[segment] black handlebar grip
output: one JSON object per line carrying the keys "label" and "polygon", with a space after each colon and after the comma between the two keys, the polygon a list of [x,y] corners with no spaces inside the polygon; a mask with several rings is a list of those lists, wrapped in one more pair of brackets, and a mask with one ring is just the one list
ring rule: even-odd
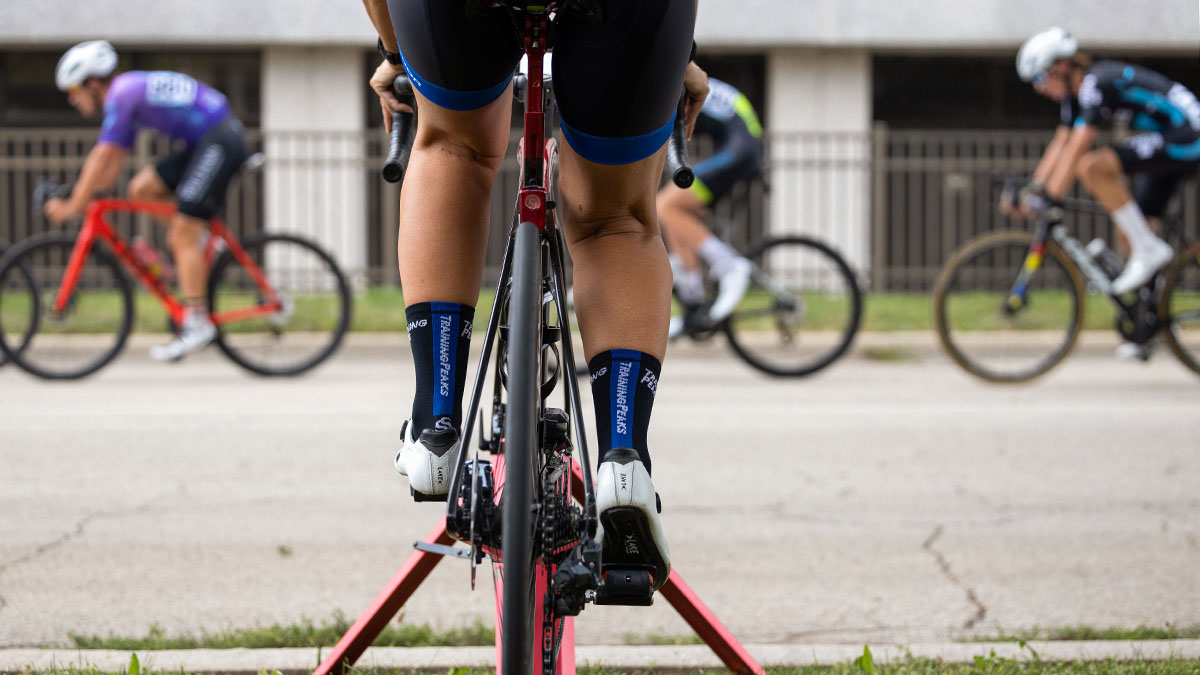
{"label": "black handlebar grip", "polygon": [[675,185],[683,189],[689,188],[694,181],[694,173],[689,164],[687,153],[687,145],[685,136],[684,105],[685,98],[681,97],[667,149],[666,167]]}
{"label": "black handlebar grip", "polygon": [[388,153],[381,171],[383,177],[387,182],[396,183],[402,180],[411,150],[416,128],[415,98],[408,78],[400,74],[393,83],[393,92],[399,101],[413,107],[414,113],[392,113],[392,128]]}

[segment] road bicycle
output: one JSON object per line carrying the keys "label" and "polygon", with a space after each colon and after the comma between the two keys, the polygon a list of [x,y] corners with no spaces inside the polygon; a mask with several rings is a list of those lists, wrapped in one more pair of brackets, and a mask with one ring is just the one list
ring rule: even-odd
{"label": "road bicycle", "polygon": [[[648,605],[652,602],[653,582],[647,570],[603,568],[596,532],[599,521],[578,382],[568,374],[574,361],[564,273],[565,246],[558,225],[555,186],[559,146],[552,136],[554,112],[549,77],[543,78],[543,61],[559,1],[540,6],[504,3],[512,10],[528,62],[527,75],[515,77],[514,95],[524,103],[524,133],[517,150],[522,179],[469,405],[446,504],[446,530],[468,548],[419,543],[417,548],[470,560],[472,588],[479,563],[491,559],[496,602],[500,673],[556,673],[562,664],[560,649],[570,628],[569,618],[579,614],[586,603]],[[395,114],[384,178],[401,180],[419,110],[409,114]],[[668,151],[669,172],[685,187],[692,181],[684,150],[682,119],[677,119]],[[487,434],[481,400],[489,371],[493,376],[490,422]],[[393,86],[398,98],[412,102],[411,87],[402,75]],[[561,384],[563,408],[550,406],[550,397]],[[477,414],[480,426],[479,440],[468,459]]]}
{"label": "road bicycle", "polygon": [[[1164,218],[1161,233],[1178,251],[1176,258],[1145,286],[1122,297],[1111,292],[1111,281],[1121,272],[1121,263],[1101,239],[1084,246],[1064,225],[1062,211],[1104,214],[1102,207],[1088,200],[1066,199],[1063,206],[1039,218],[1033,230],[1002,230],[985,233],[965,243],[950,256],[936,280],[933,295],[934,321],[941,344],[951,358],[968,372],[991,382],[1025,382],[1047,373],[1070,354],[1083,327],[1089,292],[1107,297],[1116,314],[1116,329],[1125,341],[1141,346],[1145,355],[1160,337],[1184,365],[1200,375],[1200,242],[1186,243],[1178,216]],[[1010,200],[1020,183],[1010,177],[994,181],[1004,185],[1001,198]]]}
{"label": "road bicycle", "polygon": [[[697,303],[685,303],[674,293],[683,330],[674,338],[685,337],[705,342],[718,333],[724,333],[732,350],[752,367],[773,376],[798,377],[812,374],[828,366],[847,352],[860,325],[862,306],[861,292],[852,269],[833,248],[804,234],[767,238],[751,245],[743,256],[751,262],[751,284],[737,309],[726,319],[715,324],[707,318],[717,294],[717,285],[711,279],[705,284],[705,297]],[[731,220],[714,216],[710,221],[710,230],[731,246],[734,226]]]}
{"label": "road bicycle", "polygon": [[[33,325],[32,321],[26,330],[14,336],[13,343],[16,351],[22,351],[27,346],[32,334]],[[26,283],[32,283],[32,272],[23,266],[18,272],[25,278]],[[2,258],[10,247],[6,241],[0,240],[0,258]],[[6,364],[10,361],[5,353],[0,352],[0,367]],[[30,312],[35,313],[41,310],[39,306],[35,305],[30,308]]]}
{"label": "road bicycle", "polygon": [[[89,204],[79,232],[53,231],[32,237],[12,247],[0,261],[0,351],[22,369],[43,379],[74,380],[96,372],[119,355],[133,327],[135,297],[129,274],[164,308],[170,321],[180,326],[185,310],[161,274],[139,256],[108,219],[112,213],[138,213],[166,219],[177,211],[171,204],[100,197]],[[205,245],[209,274],[206,297],[213,322],[219,327],[215,344],[229,359],[257,375],[288,376],[306,372],[331,356],[340,345],[350,322],[352,297],[345,276],[331,255],[311,240],[290,234],[257,233],[241,244],[219,217],[211,218]],[[42,183],[34,200],[37,213],[47,197],[68,192],[52,183]],[[246,163],[260,163],[261,155],[254,155]]]}

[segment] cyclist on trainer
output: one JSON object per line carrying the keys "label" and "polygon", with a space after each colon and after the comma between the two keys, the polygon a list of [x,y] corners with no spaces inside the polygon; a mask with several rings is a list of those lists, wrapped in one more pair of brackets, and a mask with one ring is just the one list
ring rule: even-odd
{"label": "cyclist on trainer", "polygon": [[57,223],[83,214],[94,194],[112,188],[141,128],[152,128],[175,140],[183,140],[185,147],[151,167],[143,167],[130,181],[129,194],[132,199],[178,203],[178,212],[169,218],[168,244],[174,256],[181,293],[187,312],[178,334],[169,344],[152,348],[150,354],[156,360],[176,360],[209,344],[217,334],[206,307],[207,270],[201,246],[208,219],[221,207],[229,181],[247,156],[242,125],[233,115],[223,94],[188,76],[170,71],[133,71],[117,74],[118,55],[108,42],[100,40],[81,43],[66,51],[56,67],[56,85],[67,94],[71,105],[86,118],[103,109],[103,122],[98,141],[88,156],[69,198],[48,200],[44,214]]}
{"label": "cyclist on trainer", "polygon": [[[689,132],[708,88],[703,71],[688,61],[697,0],[588,1],[590,15],[563,11],[556,30],[553,79],[564,141],[560,149],[560,210],[573,263],[576,310],[592,377],[600,450],[596,484],[604,561],[651,563],[655,588],[666,581],[671,564],[651,482],[647,430],[665,349],[671,287],[670,268],[655,214],[654,200],[679,95],[687,82]],[[507,150],[511,115],[511,81],[523,53],[505,3],[488,0],[363,0],[380,38],[379,47],[385,58],[370,81],[380,97],[386,124],[399,105],[389,90],[394,77],[405,71],[414,85],[420,112],[414,145],[400,197],[399,256],[410,343],[416,368],[416,394],[395,466],[417,492],[445,495],[460,428],[471,323],[482,282],[491,189]],[[636,522],[622,530],[605,514],[614,507],[636,512]]]}
{"label": "cyclist on trainer", "polygon": [[[1131,292],[1146,283],[1174,257],[1172,247],[1153,233],[1145,218],[1161,218],[1176,189],[1200,166],[1200,102],[1188,88],[1148,69],[1116,61],[1101,60],[1093,64],[1090,56],[1079,50],[1076,38],[1057,26],[1034,35],[1021,48],[1017,57],[1017,71],[1022,80],[1032,83],[1038,93],[1061,103],[1060,125],[1036,169],[1031,185],[1023,193],[1023,210],[1026,214],[1055,205],[1069,190],[1077,176],[1104,207],[1128,241],[1131,253],[1123,272],[1112,282],[1113,293]],[[1138,132],[1119,144],[1093,149],[1099,124],[1119,120]],[[1136,176],[1135,191],[1132,195],[1123,178],[1128,174]]]}
{"label": "cyclist on trainer", "polygon": [[[713,156],[695,165],[695,181],[687,191],[669,183],[659,192],[657,200],[658,215],[669,245],[675,289],[682,303],[695,306],[705,299],[699,259],[703,259],[719,283],[718,295],[703,320],[713,324],[721,322],[732,313],[747,290],[750,278],[751,264],[706,227],[702,220],[709,207],[729,192],[737,182],[751,180],[762,173],[762,127],[752,106],[744,94],[725,82],[709,78],[710,91],[697,120],[695,132],[711,137],[717,148]],[[684,327],[684,316],[671,319],[670,336],[675,337]]]}

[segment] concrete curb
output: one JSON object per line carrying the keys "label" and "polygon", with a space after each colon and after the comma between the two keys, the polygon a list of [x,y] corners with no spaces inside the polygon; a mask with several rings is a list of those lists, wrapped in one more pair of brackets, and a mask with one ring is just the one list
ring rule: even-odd
{"label": "concrete curb", "polygon": [[[1030,642],[1025,649],[1014,643],[938,643],[907,645],[869,645],[876,663],[902,661],[909,658],[934,658],[953,663],[971,663],[976,656],[1024,660],[1034,660],[1034,652],[1043,661],[1160,661],[1170,659],[1200,659],[1200,640],[1159,640],[1151,641],[1084,641]],[[319,663],[318,650],[310,648],[258,649],[136,651],[142,668],[160,671],[218,673],[256,673],[260,671],[309,672]],[[721,667],[720,661],[706,645],[670,646],[607,646],[587,645],[576,648],[577,662],[614,668],[680,670]],[[414,669],[443,670],[456,667],[491,667],[496,656],[493,647],[433,647],[411,648],[382,647],[369,649],[356,665],[361,668]],[[105,672],[125,672],[131,658],[128,650],[5,649],[0,650],[0,672],[42,671],[54,668],[91,666]],[[848,662],[862,654],[863,645],[844,644],[751,644],[746,647],[762,665],[831,665]]]}

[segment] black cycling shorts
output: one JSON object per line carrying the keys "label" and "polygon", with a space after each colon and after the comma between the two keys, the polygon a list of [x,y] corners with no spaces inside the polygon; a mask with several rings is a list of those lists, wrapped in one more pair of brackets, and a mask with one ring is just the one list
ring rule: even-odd
{"label": "black cycling shorts", "polygon": [[[632,163],[653,155],[666,143],[670,133],[691,48],[695,14],[695,0],[601,0],[600,20],[568,11],[560,18],[553,47],[553,84],[564,138],[575,152],[593,162],[612,165]],[[504,8],[477,10],[479,0],[388,0],[389,10],[406,72],[419,92],[436,105],[453,110],[478,110],[505,93],[523,53],[512,20]]]}
{"label": "black cycling shorts", "polygon": [[762,143],[748,132],[732,134],[717,150],[712,156],[694,165],[695,180],[689,190],[700,199],[703,205],[710,206],[729,193],[738,182],[751,180],[762,173]]}
{"label": "black cycling shorts", "polygon": [[1151,132],[1133,135],[1125,139],[1121,144],[1113,146],[1125,174],[1130,176],[1133,182],[1133,193],[1138,206],[1147,217],[1165,217],[1168,205],[1181,184],[1195,172],[1200,163],[1200,153],[1188,152],[1189,144],[1178,142],[1159,133]]}
{"label": "black cycling shorts", "polygon": [[156,164],[156,171],[166,186],[176,193],[179,213],[199,219],[206,220],[213,216],[223,204],[229,183],[248,155],[242,125],[237,119],[230,117],[208,131],[193,145],[170,155]]}

